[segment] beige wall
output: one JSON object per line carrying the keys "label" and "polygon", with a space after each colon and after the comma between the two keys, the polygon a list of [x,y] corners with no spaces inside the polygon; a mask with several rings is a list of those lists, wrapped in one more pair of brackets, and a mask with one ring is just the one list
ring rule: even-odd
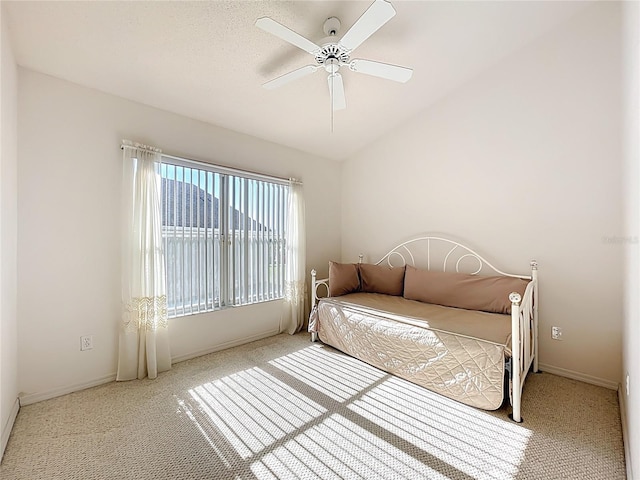
{"label": "beige wall", "polygon": [[[304,181],[307,221],[307,261],[309,266],[326,265],[328,258],[340,255],[340,192],[337,182],[340,164],[132,102],[24,69],[19,69],[18,173],[19,303],[19,383],[22,397],[31,402],[75,387],[110,379],[115,374],[120,300],[120,243],[121,138],[125,138],[158,146],[165,152],[285,177],[294,176]],[[170,321],[171,352],[174,358],[182,358],[277,332],[280,313],[280,301],[181,318]],[[94,350],[79,352],[80,335],[94,335]]]}
{"label": "beige wall", "polygon": [[[623,400],[623,420],[627,435],[627,466],[629,471],[635,466],[636,478],[640,468],[640,277],[640,260],[638,239],[640,235],[640,67],[640,2],[634,1],[623,3],[624,21],[624,42],[623,49],[624,71],[623,97],[624,113],[624,165],[623,176],[625,180],[625,211],[626,237],[631,240],[626,243],[625,260],[625,308],[623,338],[623,362],[621,395]],[[629,392],[626,388],[626,379],[629,375]]]}
{"label": "beige wall", "polygon": [[[530,259],[538,260],[540,267],[540,361],[547,369],[616,388],[621,374],[622,291],[622,246],[618,239],[623,236],[621,191],[620,4],[600,3],[588,7],[566,23],[494,66],[391,134],[381,139],[343,165],[342,261],[354,261],[361,251],[372,261],[400,241],[425,232],[447,233],[477,249],[503,270],[527,273]],[[553,325],[563,327],[564,341],[552,341],[549,331]]]}
{"label": "beige wall", "polygon": [[16,303],[17,299],[16,286],[17,269],[16,260],[17,224],[17,179],[16,175],[17,161],[17,71],[9,36],[5,5],[0,5],[1,34],[0,97],[0,283],[0,460],[4,451],[17,410],[18,385],[17,376],[18,368]]}

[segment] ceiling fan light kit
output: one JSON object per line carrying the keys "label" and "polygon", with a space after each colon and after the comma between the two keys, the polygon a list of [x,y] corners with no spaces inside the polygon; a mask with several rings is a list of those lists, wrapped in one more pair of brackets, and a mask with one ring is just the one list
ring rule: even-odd
{"label": "ceiling fan light kit", "polygon": [[318,45],[283,25],[268,17],[262,17],[255,22],[256,26],[313,55],[316,63],[299,68],[263,84],[265,89],[273,89],[311,74],[322,68],[327,72],[332,111],[346,109],[346,100],[342,78],[339,72],[340,67],[346,67],[351,71],[403,83],[411,78],[413,70],[410,68],[363,59],[350,59],[353,51],[391,19],[397,12],[387,0],[375,0],[338,42],[334,40],[341,26],[340,20],[335,17],[328,18],[323,25],[323,30],[327,37]]}

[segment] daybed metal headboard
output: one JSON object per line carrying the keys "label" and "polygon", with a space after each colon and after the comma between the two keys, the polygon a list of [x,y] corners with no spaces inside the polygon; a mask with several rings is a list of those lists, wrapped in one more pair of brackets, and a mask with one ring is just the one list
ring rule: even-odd
{"label": "daybed metal headboard", "polygon": [[[477,270],[466,273],[477,274],[486,266],[494,272],[500,275],[528,280],[532,280],[532,275],[513,274],[504,272],[495,267],[488,261],[473,250],[455,241],[441,237],[433,236],[423,236],[409,240],[398,245],[392,249],[374,264],[378,265],[386,261],[389,266],[395,266],[410,265],[415,267],[416,263],[414,254],[410,248],[419,242],[425,242],[427,247],[426,260],[426,269],[431,270],[432,257],[431,259],[432,244],[441,244],[445,246],[449,249],[444,256],[441,263],[442,271],[447,271],[448,267],[453,267],[455,272],[460,272],[460,264],[465,259],[472,259],[478,262],[478,266]],[[392,261],[393,258],[398,258],[403,262],[398,265],[394,265]],[[363,256],[360,254],[360,263],[362,263]],[[531,267],[534,267],[535,262],[531,262]]]}
{"label": "daybed metal headboard", "polygon": [[[465,259],[472,259],[478,262],[478,267],[475,271],[466,273],[477,274],[485,267],[500,275],[528,280],[537,280],[537,262],[534,260],[530,262],[531,270],[531,275],[514,274],[501,271],[472,249],[452,240],[437,236],[421,236],[406,241],[393,248],[374,264],[378,265],[386,261],[388,265],[395,266],[410,265],[416,267],[416,258],[410,247],[415,246],[420,242],[425,242],[427,247],[426,258],[426,268],[431,271],[432,265],[432,247],[439,244],[445,246],[444,251],[437,255],[442,258],[442,271],[453,270],[459,273],[461,262]],[[316,279],[316,269],[312,269],[312,306],[316,304],[318,298],[318,289],[322,284],[325,288],[328,295],[329,290],[328,278]],[[392,259],[399,257],[402,263],[394,265]],[[363,263],[363,255],[359,254],[359,263]]]}

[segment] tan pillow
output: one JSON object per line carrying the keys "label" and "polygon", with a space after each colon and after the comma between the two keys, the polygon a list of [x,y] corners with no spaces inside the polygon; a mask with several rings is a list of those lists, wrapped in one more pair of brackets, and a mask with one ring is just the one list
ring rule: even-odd
{"label": "tan pillow", "polygon": [[356,264],[343,264],[329,261],[329,296],[333,297],[343,295],[354,292],[359,291],[360,287],[360,281],[358,272],[358,268]]}
{"label": "tan pillow", "polygon": [[511,292],[519,292],[522,296],[528,283],[528,280],[502,276],[483,276],[457,273],[439,272],[416,269],[415,267],[407,266],[406,270],[403,296],[408,299],[429,303],[465,309],[507,314],[511,314],[511,303],[508,297]]}
{"label": "tan pillow", "polygon": [[359,264],[361,283],[361,288],[362,292],[377,293],[400,296],[403,292],[403,287],[405,271],[405,267],[390,267],[386,265]]}

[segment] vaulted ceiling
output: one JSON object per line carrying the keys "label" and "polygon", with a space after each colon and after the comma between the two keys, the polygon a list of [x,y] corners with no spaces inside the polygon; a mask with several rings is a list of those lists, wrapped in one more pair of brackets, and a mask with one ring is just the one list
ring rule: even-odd
{"label": "vaulted ceiling", "polygon": [[564,21],[585,6],[585,2],[467,1],[392,1],[398,14],[355,50],[353,57],[412,67],[414,74],[406,85],[342,69],[348,108],[334,113],[332,133],[327,74],[322,70],[272,91],[264,89],[260,84],[314,61],[311,55],[254,26],[256,19],[267,15],[316,43],[325,37],[322,26],[327,17],[338,16],[343,26],[336,36],[340,38],[369,6],[372,0],[353,1],[67,2],[6,2],[15,57],[21,66],[142,103],[335,160],[347,158],[374,140],[405,122],[466,81]]}

